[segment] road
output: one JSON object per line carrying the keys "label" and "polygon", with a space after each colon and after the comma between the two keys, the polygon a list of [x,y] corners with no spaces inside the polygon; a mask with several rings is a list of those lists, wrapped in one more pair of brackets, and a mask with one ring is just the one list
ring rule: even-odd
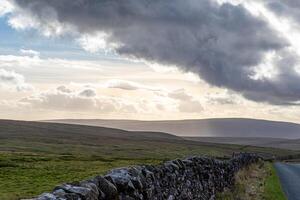
{"label": "road", "polygon": [[300,164],[294,164],[280,163],[276,163],[275,166],[276,170],[281,182],[281,184],[286,195],[288,199],[289,200],[300,200]]}

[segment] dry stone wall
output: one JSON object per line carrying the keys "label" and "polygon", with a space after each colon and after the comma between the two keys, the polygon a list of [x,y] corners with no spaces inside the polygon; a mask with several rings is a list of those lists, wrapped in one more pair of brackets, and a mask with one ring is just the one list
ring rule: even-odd
{"label": "dry stone wall", "polygon": [[88,180],[76,183],[66,184],[58,186],[50,193],[45,193],[35,199],[38,200],[126,200],[206,200],[214,200],[217,192],[221,192],[226,188],[231,188],[234,184],[234,176],[237,171],[246,166],[258,161],[259,157],[253,154],[240,154],[233,156],[230,160],[222,161],[205,157],[192,157],[181,160],[179,159],[166,162],[158,166],[153,166],[149,165],[126,168],[120,168],[112,170],[104,176],[98,176]]}

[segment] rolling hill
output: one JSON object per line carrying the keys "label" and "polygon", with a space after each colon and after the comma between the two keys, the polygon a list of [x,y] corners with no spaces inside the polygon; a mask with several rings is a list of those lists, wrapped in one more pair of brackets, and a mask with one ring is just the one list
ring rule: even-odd
{"label": "rolling hill", "polygon": [[285,122],[270,121],[253,119],[233,118],[220,118],[216,119],[206,119],[184,120],[162,121],[148,121],[126,120],[112,120],[90,119],[72,119],[52,120],[48,120],[54,122],[76,124],[99,126],[118,128],[131,131],[154,131],[170,133],[175,135],[182,136],[209,137],[235,137],[239,138],[244,137],[250,137],[255,138],[259,137],[264,138],[275,138],[296,139],[300,138],[300,124]]}
{"label": "rolling hill", "polygon": [[134,131],[127,131],[119,129],[102,127],[87,126],[67,124],[57,123],[49,123],[29,121],[20,121],[4,120],[0,120],[0,139],[11,138],[11,137],[18,138],[18,137],[25,138],[35,138],[44,137],[62,139],[73,140],[85,138],[85,140],[92,139],[96,137],[115,138],[120,139],[143,140],[151,139],[152,140],[161,140],[165,139],[172,140],[183,140],[183,138],[171,134],[160,132]]}

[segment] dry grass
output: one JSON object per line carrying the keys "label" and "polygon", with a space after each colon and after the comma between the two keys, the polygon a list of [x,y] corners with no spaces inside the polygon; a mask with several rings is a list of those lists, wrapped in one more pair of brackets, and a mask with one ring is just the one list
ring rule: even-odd
{"label": "dry grass", "polygon": [[271,163],[258,162],[258,164],[254,164],[240,171],[235,177],[236,183],[232,190],[228,190],[218,195],[217,199],[222,200],[280,200],[284,200],[286,199],[284,195],[280,186],[279,181],[274,171]]}

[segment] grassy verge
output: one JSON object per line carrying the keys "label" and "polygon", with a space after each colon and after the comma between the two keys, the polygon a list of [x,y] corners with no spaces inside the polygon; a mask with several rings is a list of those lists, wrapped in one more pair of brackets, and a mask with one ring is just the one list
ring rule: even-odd
{"label": "grassy verge", "polygon": [[283,192],[278,178],[272,163],[266,162],[264,163],[262,162],[257,164],[252,165],[240,171],[235,177],[236,181],[234,188],[232,190],[228,190],[218,195],[217,199],[220,200],[241,200],[239,199],[248,200],[287,200]]}
{"label": "grassy verge", "polygon": [[281,200],[286,200],[286,198],[281,187],[280,180],[279,182],[279,178],[277,175],[274,166],[273,167],[272,163],[267,163],[266,166],[268,173],[269,173],[265,181],[265,186],[264,193],[263,195],[266,200],[274,200],[272,199]]}

